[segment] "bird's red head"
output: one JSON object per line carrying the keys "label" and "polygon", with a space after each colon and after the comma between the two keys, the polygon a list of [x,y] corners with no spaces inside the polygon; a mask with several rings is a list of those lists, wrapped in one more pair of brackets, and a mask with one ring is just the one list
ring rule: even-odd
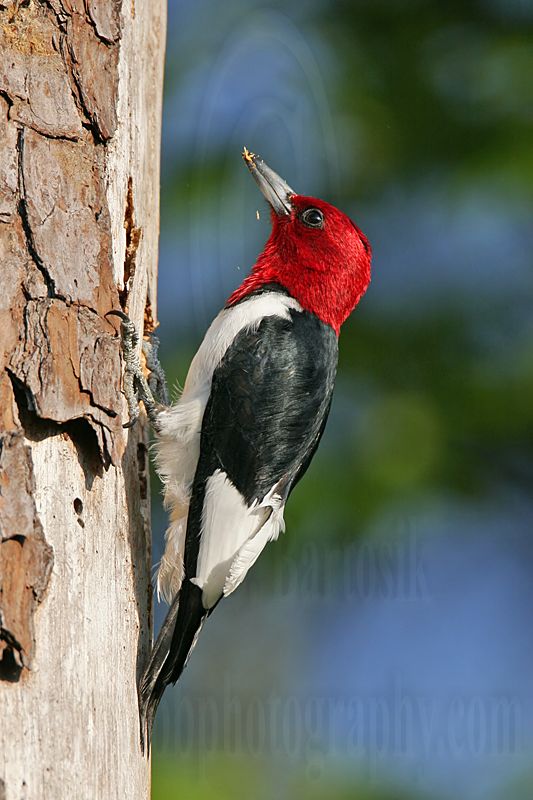
{"label": "bird's red head", "polygon": [[262,192],[272,207],[272,232],[251,273],[229,299],[229,306],[269,283],[277,283],[285,287],[304,309],[313,313],[338,333],[342,324],[353,310],[368,287],[370,280],[371,250],[368,240],[355,224],[341,211],[322,200],[297,194],[259,158],[245,150],[244,157]]}

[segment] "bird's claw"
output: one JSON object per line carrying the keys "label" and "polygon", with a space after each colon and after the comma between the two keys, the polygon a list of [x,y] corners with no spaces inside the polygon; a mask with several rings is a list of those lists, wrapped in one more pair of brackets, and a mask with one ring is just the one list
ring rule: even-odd
{"label": "bird's claw", "polygon": [[164,372],[158,357],[158,352],[160,343],[158,337],[151,335],[149,340],[143,340],[142,347],[143,353],[145,357],[147,369],[149,369],[148,384],[154,396],[158,402],[166,406],[169,406],[169,400],[166,379]]}
{"label": "bird's claw", "polygon": [[111,315],[119,317],[121,321],[121,330],[122,350],[125,367],[123,381],[123,389],[128,407],[129,421],[122,426],[127,429],[133,426],[139,417],[139,401],[142,400],[146,410],[147,415],[156,430],[158,426],[157,417],[159,408],[151,388],[162,388],[166,396],[166,384],[163,371],[157,359],[157,343],[154,354],[149,342],[143,342],[143,350],[151,352],[151,357],[147,359],[147,365],[151,372],[155,372],[155,381],[147,381],[142,369],[139,357],[139,335],[134,324],[124,312],[117,310],[113,310],[104,315],[107,317]]}

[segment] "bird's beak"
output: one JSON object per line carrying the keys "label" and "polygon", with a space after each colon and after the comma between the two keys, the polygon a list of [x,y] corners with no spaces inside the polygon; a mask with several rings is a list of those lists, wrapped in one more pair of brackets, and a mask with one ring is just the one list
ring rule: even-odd
{"label": "bird's beak", "polygon": [[242,156],[263,195],[277,215],[290,215],[292,210],[291,198],[296,194],[286,182],[276,173],[257,155],[248,151],[245,146]]}

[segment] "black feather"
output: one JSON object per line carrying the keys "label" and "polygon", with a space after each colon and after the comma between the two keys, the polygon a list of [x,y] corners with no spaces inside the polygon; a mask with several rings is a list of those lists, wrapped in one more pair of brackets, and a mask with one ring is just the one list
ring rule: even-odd
{"label": "black feather", "polygon": [[154,719],[160,701],[166,686],[177,681],[186,665],[189,656],[194,646],[196,638],[208,613],[203,607],[201,600],[201,589],[185,580],[182,589],[173,601],[156,641],[147,667],[142,678],[139,691],[139,704],[141,728],[141,745],[143,750],[149,750]]}
{"label": "black feather", "polygon": [[274,315],[264,318],[256,330],[241,331],[234,340],[213,375],[210,397],[204,414],[199,461],[195,478],[205,481],[217,469],[224,471],[249,505],[256,500],[260,501],[281,479],[286,483],[286,497],[308,465],[321,437],[329,410],[336,372],[338,353],[337,338],[332,328],[310,313],[292,311],[289,319]]}

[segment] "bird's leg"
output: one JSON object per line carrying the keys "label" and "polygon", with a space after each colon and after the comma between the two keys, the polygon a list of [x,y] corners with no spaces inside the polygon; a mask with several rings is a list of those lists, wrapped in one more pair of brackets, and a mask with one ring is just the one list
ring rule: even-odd
{"label": "bird's leg", "polygon": [[149,340],[144,340],[142,346],[147,368],[149,371],[148,384],[154,396],[158,402],[166,406],[169,406],[169,400],[166,377],[158,357],[158,352],[160,343],[158,337],[151,335]]}
{"label": "bird's leg", "polygon": [[[106,316],[115,315],[121,319],[122,352],[125,366],[123,384],[123,390],[127,401],[129,416],[129,421],[123,427],[132,427],[139,415],[139,401],[143,401],[149,421],[157,432],[159,428],[158,415],[163,406],[158,401],[160,397],[164,403],[168,404],[166,384],[163,371],[157,359],[158,341],[154,347],[148,342],[143,343],[143,350],[147,358],[147,366],[151,373],[149,383],[143,373],[138,353],[139,335],[133,322],[122,311],[110,311]],[[156,375],[152,381],[152,374]]]}

